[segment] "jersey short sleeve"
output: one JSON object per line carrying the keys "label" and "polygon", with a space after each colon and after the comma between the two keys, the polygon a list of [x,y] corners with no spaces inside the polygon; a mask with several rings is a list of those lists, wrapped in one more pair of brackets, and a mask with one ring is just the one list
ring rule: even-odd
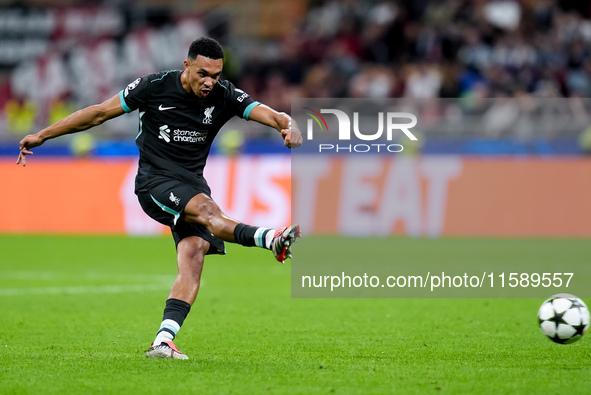
{"label": "jersey short sleeve", "polygon": [[128,113],[140,108],[145,104],[149,94],[149,83],[150,75],[141,77],[132,82],[124,89],[119,92],[120,103],[124,111]]}
{"label": "jersey short sleeve", "polygon": [[253,108],[260,104],[259,102],[251,98],[247,93],[242,90],[235,87],[231,82],[227,81],[220,81],[219,83],[222,87],[226,89],[226,97],[225,99],[231,108],[233,108],[236,115],[245,119],[249,121],[249,115]]}

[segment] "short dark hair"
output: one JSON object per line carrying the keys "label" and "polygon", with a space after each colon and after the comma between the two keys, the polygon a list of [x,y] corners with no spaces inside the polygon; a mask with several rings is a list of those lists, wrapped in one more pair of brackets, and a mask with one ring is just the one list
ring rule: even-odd
{"label": "short dark hair", "polygon": [[188,59],[194,60],[200,55],[215,60],[220,59],[224,59],[224,55],[223,50],[220,44],[215,40],[211,38],[205,37],[201,37],[191,43],[188,53]]}

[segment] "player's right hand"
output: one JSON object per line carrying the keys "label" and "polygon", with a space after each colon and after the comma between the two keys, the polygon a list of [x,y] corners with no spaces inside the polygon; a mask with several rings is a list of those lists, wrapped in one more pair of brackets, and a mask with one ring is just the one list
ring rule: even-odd
{"label": "player's right hand", "polygon": [[26,166],[26,155],[33,155],[33,153],[30,149],[37,147],[43,144],[44,140],[37,134],[32,134],[26,136],[19,142],[20,152],[16,162],[17,165],[22,162],[23,166]]}

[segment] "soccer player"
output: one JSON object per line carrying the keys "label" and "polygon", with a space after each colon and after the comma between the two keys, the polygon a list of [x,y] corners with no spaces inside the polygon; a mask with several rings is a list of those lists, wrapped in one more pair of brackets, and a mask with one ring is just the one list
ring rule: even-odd
{"label": "soccer player", "polygon": [[225,254],[224,241],[270,249],[280,263],[291,256],[291,247],[301,232],[298,225],[275,230],[247,225],[227,217],[213,200],[203,172],[212,142],[222,126],[233,116],[255,121],[279,131],[287,148],[300,147],[303,137],[290,117],[256,101],[228,81],[220,80],[224,56],[222,48],[217,41],[206,37],[195,40],[190,46],[183,70],[172,70],[148,75],[137,79],[116,95],[100,104],[87,107],[72,114],[35,134],[28,135],[20,141],[20,153],[16,163],[26,165],[26,156],[34,154],[31,149],[41,145],[48,139],[85,130],[125,113],[139,109],[139,130],[135,140],[140,152],[138,171],[135,184],[135,192],[144,211],[155,220],[170,227],[176,245],[178,273],[167,299],[160,328],[146,356],[156,358],[189,359],[172,343],[189,312],[198,292],[205,254]]}

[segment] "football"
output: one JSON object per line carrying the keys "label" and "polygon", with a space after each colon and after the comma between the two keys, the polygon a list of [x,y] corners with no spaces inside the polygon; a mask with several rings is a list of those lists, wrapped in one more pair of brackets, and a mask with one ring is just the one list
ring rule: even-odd
{"label": "football", "polygon": [[586,305],[582,300],[575,296],[570,294],[557,294],[544,301],[539,310],[538,314],[538,318],[541,331],[550,339],[555,342],[561,344],[569,344],[578,341],[586,332],[589,327],[590,321],[590,314]]}

